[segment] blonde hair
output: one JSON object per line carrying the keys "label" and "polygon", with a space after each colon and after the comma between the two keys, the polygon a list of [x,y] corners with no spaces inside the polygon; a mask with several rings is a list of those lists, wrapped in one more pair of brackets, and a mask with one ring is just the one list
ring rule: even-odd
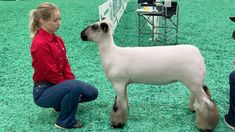
{"label": "blonde hair", "polygon": [[47,3],[43,3],[36,8],[37,9],[32,9],[29,14],[29,27],[30,33],[30,37],[32,40],[40,27],[40,25],[39,20],[41,19],[47,21],[51,19],[52,16],[53,18],[53,14],[56,10],[60,10],[55,4],[49,3],[45,2]]}

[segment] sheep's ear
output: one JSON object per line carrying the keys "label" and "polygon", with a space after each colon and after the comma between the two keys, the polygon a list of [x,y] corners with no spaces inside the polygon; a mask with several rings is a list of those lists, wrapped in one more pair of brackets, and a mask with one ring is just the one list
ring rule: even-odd
{"label": "sheep's ear", "polygon": [[108,24],[106,23],[101,23],[100,25],[102,30],[106,33],[108,32],[109,28]]}
{"label": "sheep's ear", "polygon": [[107,17],[102,17],[101,21],[102,20],[105,20],[106,18]]}

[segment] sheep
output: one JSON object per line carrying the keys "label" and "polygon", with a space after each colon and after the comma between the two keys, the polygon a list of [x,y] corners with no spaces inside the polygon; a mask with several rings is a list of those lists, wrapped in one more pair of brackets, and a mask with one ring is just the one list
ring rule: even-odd
{"label": "sheep", "polygon": [[189,109],[196,112],[196,118],[195,123],[198,129],[203,130],[213,130],[217,126],[219,119],[219,113],[216,104],[211,99],[210,93],[206,86],[203,85],[205,78],[206,69],[203,57],[197,47],[190,45],[155,46],[149,47],[120,47],[115,45],[112,34],[112,21],[105,19],[95,23],[85,28],[80,34],[83,41],[95,41],[98,45],[99,52],[105,74],[107,78],[113,85],[116,93],[115,99],[111,115],[111,124],[113,128],[123,128],[127,121],[127,110],[128,106],[127,95],[127,85],[131,83],[139,83],[159,85],[163,85],[180,81],[190,90]]}

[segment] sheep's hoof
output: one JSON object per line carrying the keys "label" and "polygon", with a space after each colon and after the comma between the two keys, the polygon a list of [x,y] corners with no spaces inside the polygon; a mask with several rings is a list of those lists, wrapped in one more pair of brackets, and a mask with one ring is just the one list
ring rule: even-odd
{"label": "sheep's hoof", "polygon": [[212,130],[208,130],[210,129],[206,130],[199,129],[200,132],[212,132]]}
{"label": "sheep's hoof", "polygon": [[112,123],[111,127],[112,126],[114,128],[123,128],[125,124],[123,123]]}

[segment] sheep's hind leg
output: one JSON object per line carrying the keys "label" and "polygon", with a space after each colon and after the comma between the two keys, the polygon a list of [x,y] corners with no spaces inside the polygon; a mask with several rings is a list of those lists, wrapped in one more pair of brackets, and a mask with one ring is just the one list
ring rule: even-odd
{"label": "sheep's hind leg", "polygon": [[115,101],[113,107],[113,109],[111,113],[111,124],[113,128],[123,128],[127,120],[128,113],[127,110],[127,106],[128,102],[127,101],[126,84],[121,85],[119,84],[114,84],[114,86],[117,96],[116,94]]}

